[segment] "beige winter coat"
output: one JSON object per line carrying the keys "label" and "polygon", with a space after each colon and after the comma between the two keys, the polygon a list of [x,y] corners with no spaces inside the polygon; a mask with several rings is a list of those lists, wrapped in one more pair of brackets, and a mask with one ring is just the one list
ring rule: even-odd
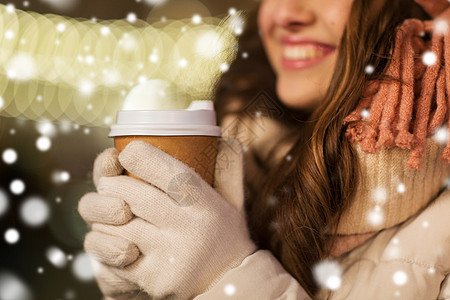
{"label": "beige winter coat", "polygon": [[[431,145],[427,150],[428,158],[434,166],[431,171],[421,171],[413,176],[405,170],[398,179],[388,173],[372,174],[382,179],[400,180],[406,183],[406,189],[419,187],[420,194],[406,192],[394,194],[393,190],[398,189],[396,184],[388,188],[388,202],[395,198],[398,203],[391,207],[384,202],[386,217],[384,224],[389,224],[391,219],[402,222],[385,229],[379,229],[381,225],[374,224],[375,235],[348,252],[336,258],[343,270],[341,287],[334,291],[323,289],[315,299],[406,299],[426,300],[431,299],[450,299],[450,190],[443,189],[442,179],[448,177],[448,168],[434,156],[438,153],[438,149]],[[306,299],[310,298],[296,280],[286,271],[269,250],[260,250],[244,259],[240,266],[231,270],[210,290],[194,298],[195,300],[216,299],[277,299],[281,300]],[[244,130],[233,131],[242,141],[244,145],[250,141],[249,146],[260,150],[260,155],[264,157],[271,144],[276,142],[274,133],[282,132],[280,126],[266,119],[263,126],[248,125]],[[402,161],[401,155],[388,153],[373,158],[380,160],[392,159]],[[258,172],[257,167],[246,157],[246,172]],[[423,205],[406,202],[410,197],[419,199],[433,197],[422,201]],[[356,224],[363,219],[358,216],[349,215],[347,221]],[[369,209],[370,202],[363,199],[367,205],[351,208],[360,213],[362,209]],[[358,233],[369,232],[370,227],[362,226]],[[361,195],[367,194],[367,185],[357,192]],[[370,158],[362,164],[377,163]],[[225,128],[233,121],[229,120],[223,123]],[[403,210],[395,215],[395,209]],[[396,169],[392,166],[387,170]],[[254,136],[249,140],[249,134]]]}

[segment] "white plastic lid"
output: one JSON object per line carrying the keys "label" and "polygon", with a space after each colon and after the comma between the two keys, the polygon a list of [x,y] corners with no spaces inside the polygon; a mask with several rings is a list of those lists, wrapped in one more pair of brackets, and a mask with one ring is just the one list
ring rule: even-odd
{"label": "white plastic lid", "polygon": [[215,113],[212,101],[200,100],[202,101],[193,101],[189,107],[185,110],[135,110],[119,111],[117,114],[116,124],[111,126],[109,137],[137,135],[175,136],[188,136],[192,135],[213,136],[221,136],[221,128],[217,126]]}

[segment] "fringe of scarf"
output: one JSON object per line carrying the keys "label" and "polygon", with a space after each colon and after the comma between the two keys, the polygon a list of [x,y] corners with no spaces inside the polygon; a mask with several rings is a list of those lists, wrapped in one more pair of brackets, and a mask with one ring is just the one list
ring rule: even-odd
{"label": "fringe of scarf", "polygon": [[[406,166],[416,169],[421,168],[420,161],[425,149],[426,139],[447,123],[448,138],[450,135],[450,35],[448,31],[444,33],[435,30],[435,20],[421,21],[417,19],[406,19],[396,32],[396,44],[390,65],[386,74],[401,79],[403,83],[394,80],[384,81],[371,81],[366,88],[357,107],[343,122],[347,127],[346,136],[352,142],[359,142],[364,152],[375,153],[383,146],[390,148],[395,146],[410,150],[410,156]],[[435,64],[428,66],[422,62],[422,54],[430,50],[438,57]],[[440,158],[450,163],[450,139],[448,139]],[[423,37],[425,33],[431,34],[431,41],[425,42]]]}

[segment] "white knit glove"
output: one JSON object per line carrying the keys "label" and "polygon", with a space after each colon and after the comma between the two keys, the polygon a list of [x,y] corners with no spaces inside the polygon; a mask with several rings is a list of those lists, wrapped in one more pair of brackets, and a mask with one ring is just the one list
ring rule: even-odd
{"label": "white knit glove", "polygon": [[[226,272],[240,264],[244,258],[256,251],[257,248],[249,236],[243,208],[243,182],[242,151],[238,141],[234,139],[220,142],[215,172],[215,189],[209,185],[190,167],[150,144],[140,141],[131,142],[118,156],[114,149],[109,149],[97,159],[94,165],[94,179],[99,193],[89,193],[80,200],[79,211],[84,220],[92,226],[93,231],[87,234],[85,241],[85,249],[101,263],[97,280],[102,291],[107,296],[116,296],[122,292],[134,294],[140,289],[155,299],[189,299],[210,289]],[[114,176],[122,173],[120,165],[142,180],[124,176]]]}

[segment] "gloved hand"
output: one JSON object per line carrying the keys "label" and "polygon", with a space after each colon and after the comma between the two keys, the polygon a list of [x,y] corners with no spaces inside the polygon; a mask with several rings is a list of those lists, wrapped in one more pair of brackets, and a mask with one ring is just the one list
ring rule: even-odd
{"label": "gloved hand", "polygon": [[[118,155],[113,149],[109,149],[97,159],[94,168],[94,181],[99,193],[89,193],[80,200],[79,211],[84,220],[92,226],[93,231],[86,236],[84,248],[100,262],[100,269],[97,278],[102,292],[107,296],[117,296],[121,290],[128,293],[145,292],[155,299],[189,299],[208,290],[229,270],[239,265],[243,259],[258,249],[250,238],[247,229],[243,204],[242,150],[237,139],[219,142],[219,149],[215,171],[215,189],[209,185],[192,169],[173,157],[153,146],[141,141],[133,141]],[[122,171],[120,165],[142,180],[124,176],[118,176]]]}

